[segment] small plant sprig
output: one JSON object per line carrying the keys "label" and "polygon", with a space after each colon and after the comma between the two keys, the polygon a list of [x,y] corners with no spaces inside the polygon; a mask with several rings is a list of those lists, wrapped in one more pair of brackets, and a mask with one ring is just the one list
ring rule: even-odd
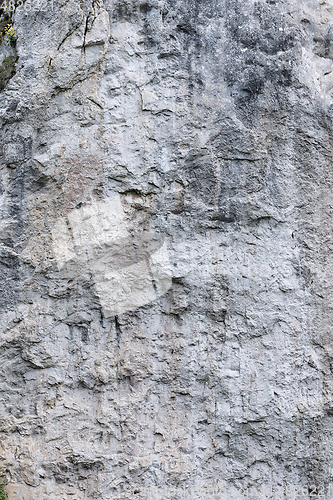
{"label": "small plant sprig", "polygon": [[7,500],[8,498],[8,493],[4,491],[3,487],[4,486],[0,485],[0,500]]}
{"label": "small plant sprig", "polygon": [[18,33],[18,28],[15,32],[14,26],[11,24],[7,24],[4,28],[2,35],[1,33],[1,38],[13,45],[15,45],[18,36],[17,31]]}
{"label": "small plant sprig", "polygon": [[3,469],[1,466],[0,471],[0,500],[7,500],[8,498],[8,493],[4,490],[3,486],[4,486],[9,483],[8,482],[6,476],[3,471]]}

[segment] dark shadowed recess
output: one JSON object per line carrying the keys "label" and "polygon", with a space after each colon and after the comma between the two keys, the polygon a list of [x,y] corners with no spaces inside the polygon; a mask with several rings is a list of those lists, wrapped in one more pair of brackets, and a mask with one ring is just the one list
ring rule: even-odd
{"label": "dark shadowed recess", "polygon": [[[39,191],[47,186],[48,179],[41,171],[33,160],[28,160],[17,166],[11,165],[9,172],[9,178],[8,195],[9,201],[7,207],[7,216],[11,223],[6,225],[5,229],[0,236],[0,308],[13,307],[17,300],[20,287],[20,273],[21,266],[20,255],[24,233],[24,220],[25,200],[28,194]],[[23,145],[25,148],[24,155],[29,157],[31,149],[31,143]]]}
{"label": "dark shadowed recess", "polygon": [[284,107],[287,101],[284,97],[286,92],[293,82],[293,70],[295,37],[294,28],[287,24],[285,17],[279,10],[275,2],[256,2],[251,6],[238,0],[226,0],[225,22],[227,39],[226,50],[228,54],[224,75],[231,94],[239,111],[241,119],[250,127],[258,110],[257,98],[267,91],[279,108]]}

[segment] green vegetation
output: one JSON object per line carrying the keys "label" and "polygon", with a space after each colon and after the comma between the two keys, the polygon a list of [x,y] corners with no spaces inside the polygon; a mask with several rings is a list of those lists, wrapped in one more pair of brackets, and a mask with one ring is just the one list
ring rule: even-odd
{"label": "green vegetation", "polygon": [[[0,45],[4,43],[4,44],[8,45],[9,44],[13,47],[15,47],[18,34],[18,30],[14,29],[12,18],[12,12],[3,12],[0,16]],[[1,7],[0,10],[1,13]]]}
{"label": "green vegetation", "polygon": [[0,44],[4,43],[4,44],[8,45],[9,44],[14,47],[15,47],[18,34],[18,30],[15,30],[14,26],[10,23],[8,23],[3,26],[3,22],[0,22]]}
{"label": "green vegetation", "polygon": [[4,30],[3,36],[5,36],[6,37],[8,42],[12,45],[15,46],[17,37],[17,34],[13,26],[13,25],[8,23],[5,27]]}
{"label": "green vegetation", "polygon": [[[15,47],[17,36],[17,31],[12,24],[11,19],[11,13],[5,12],[0,16],[0,45],[3,43],[7,45],[11,45],[13,48],[11,51],[15,53]],[[18,58],[16,55],[9,55],[4,58],[0,67],[0,92],[5,88],[8,82],[14,75],[16,71],[15,69],[15,65]],[[0,488],[0,500],[3,500],[2,494]],[[1,482],[0,485],[1,488]]]}
{"label": "green vegetation", "polygon": [[[15,70],[15,65],[18,58],[17,56],[9,56],[5,58],[4,59],[0,67],[0,92],[4,89],[8,82],[14,75],[16,71]],[[0,495],[0,500],[2,500],[1,496]]]}
{"label": "green vegetation", "polygon": [[4,14],[0,16],[0,43],[1,45],[4,41],[5,37],[5,29],[11,21],[11,13],[5,12]]}
{"label": "green vegetation", "polygon": [[[1,37],[4,32],[4,30],[7,25],[7,24],[11,22],[11,17],[10,13],[6,12],[0,17],[0,31]],[[2,40],[3,39],[0,39],[0,43]]]}
{"label": "green vegetation", "polygon": [[3,474],[3,470],[1,467],[0,472],[0,500],[6,500],[8,499],[8,495],[3,488],[4,485],[8,483],[7,482],[6,478]]}
{"label": "green vegetation", "polygon": [[0,500],[7,500],[8,496],[8,495],[4,490],[2,485],[0,485]]}

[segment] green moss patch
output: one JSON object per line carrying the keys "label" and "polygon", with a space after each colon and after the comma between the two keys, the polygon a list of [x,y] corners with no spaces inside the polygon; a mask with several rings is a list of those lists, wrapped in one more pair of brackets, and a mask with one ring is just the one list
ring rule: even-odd
{"label": "green moss patch", "polygon": [[0,500],[7,500],[8,496],[8,495],[4,490],[1,484],[0,486]]}
{"label": "green moss patch", "polygon": [[[17,56],[9,56],[5,58],[4,59],[0,67],[0,91],[2,91],[5,87],[10,79],[14,76],[16,71],[15,69],[15,65],[18,58]],[[0,499],[1,500],[1,496]]]}
{"label": "green moss patch", "polygon": [[[4,473],[4,468],[2,467],[0,467],[0,500],[7,500],[8,498],[8,493],[3,489],[4,485],[8,484],[8,482],[5,474]],[[6,469],[6,472],[10,470]]]}

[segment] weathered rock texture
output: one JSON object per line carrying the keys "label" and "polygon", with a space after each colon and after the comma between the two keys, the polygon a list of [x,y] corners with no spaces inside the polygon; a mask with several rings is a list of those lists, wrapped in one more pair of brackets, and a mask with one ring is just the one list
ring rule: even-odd
{"label": "weathered rock texture", "polygon": [[[18,56],[15,73],[0,94],[1,140],[0,223],[1,438],[0,463],[7,471],[9,500],[150,499],[153,486],[179,488],[173,498],[197,484],[211,486],[215,480],[240,492],[249,487],[299,485],[329,485],[333,472],[333,235],[332,231],[333,147],[333,0],[108,0],[103,4],[86,0],[54,0],[53,12],[50,1],[45,12],[17,10],[11,19],[19,34],[15,48],[1,45],[1,58]],[[118,234],[110,230],[107,205],[111,199],[121,201],[121,242],[114,252]],[[154,271],[155,262],[162,262],[163,278]],[[86,243],[77,243],[82,226]],[[153,498],[172,498],[170,491]],[[160,261],[152,256],[164,248]],[[136,297],[126,303],[126,291]],[[96,272],[93,256],[101,260]],[[82,221],[77,231],[73,219]]]}

